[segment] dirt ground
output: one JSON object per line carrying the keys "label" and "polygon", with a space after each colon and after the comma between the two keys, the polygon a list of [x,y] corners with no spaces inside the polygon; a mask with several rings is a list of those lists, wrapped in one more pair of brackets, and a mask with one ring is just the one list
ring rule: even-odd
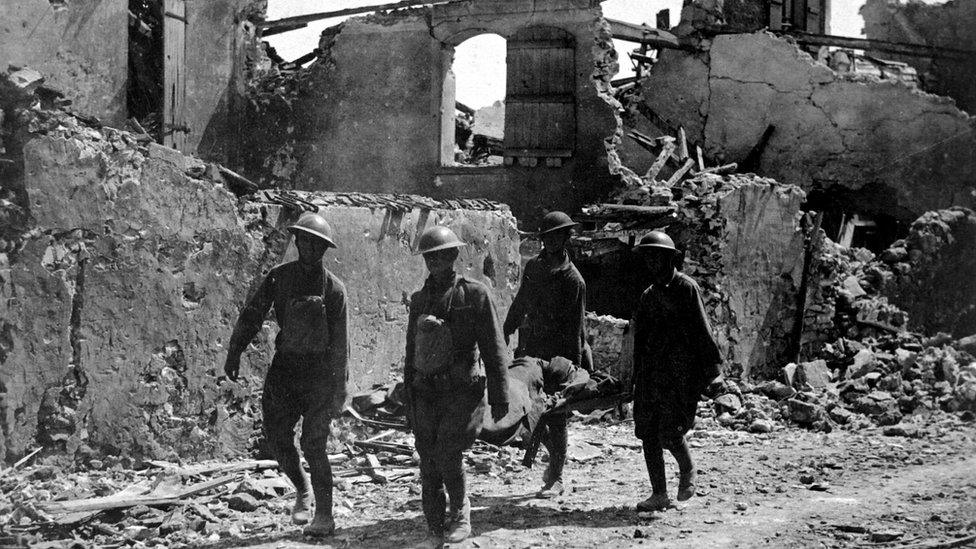
{"label": "dirt ground", "polygon": [[[533,499],[543,466],[525,470],[516,459],[468,464],[482,471],[471,475],[474,537],[458,547],[863,547],[926,547],[930,544],[954,542],[976,547],[976,523],[976,426],[947,418],[912,438],[882,436],[881,429],[825,434],[787,428],[764,435],[710,428],[692,433],[692,446],[700,473],[697,497],[661,513],[636,513],[632,505],[650,494],[640,449],[631,435],[631,424],[572,425],[571,460],[567,467],[568,490],[564,497],[550,501]],[[406,547],[420,542],[424,533],[416,478],[379,487],[372,484],[355,485],[337,494],[337,536],[317,544],[304,540],[296,528],[287,524],[287,504],[279,508],[277,531],[214,543],[215,547],[291,548],[314,547]],[[673,491],[677,472],[669,459],[669,475]]]}
{"label": "dirt ground", "polygon": [[[697,496],[661,513],[637,513],[633,505],[650,494],[642,456],[630,421],[571,422],[566,495],[554,500],[535,500],[545,459],[544,451],[532,470],[520,465],[520,450],[477,444],[467,457],[473,507],[473,537],[457,547],[853,547],[908,548],[976,547],[976,423],[961,420],[957,415],[938,412],[927,418],[914,417],[920,427],[915,437],[885,436],[879,428],[819,433],[778,424],[772,433],[758,434],[725,429],[708,417],[689,437],[700,475]],[[320,541],[305,538],[289,518],[293,494],[260,496],[249,510],[234,501],[246,485],[287,486],[274,468],[243,474],[248,481],[225,486],[180,505],[152,508],[144,506],[103,512],[70,529],[7,524],[7,532],[34,532],[19,542],[42,548],[66,547],[184,547],[277,549],[323,547],[411,547],[423,541],[424,525],[420,509],[418,475],[404,455],[386,484],[377,484],[353,470],[354,458],[336,466],[336,536]],[[38,464],[21,470],[22,479],[5,479],[4,490],[32,490],[36,498],[60,499],[55,488],[81,490],[81,484],[120,486],[169,478],[160,468],[104,466],[99,470],[82,470],[51,477],[51,465]],[[668,472],[673,496],[678,471],[669,457]],[[380,455],[388,463],[395,456]]]}

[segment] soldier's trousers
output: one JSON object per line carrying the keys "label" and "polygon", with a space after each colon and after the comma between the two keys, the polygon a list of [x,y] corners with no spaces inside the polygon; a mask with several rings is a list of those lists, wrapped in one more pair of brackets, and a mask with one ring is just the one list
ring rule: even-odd
{"label": "soldier's trousers", "polygon": [[448,390],[415,390],[413,398],[412,422],[416,443],[416,448],[421,460],[422,502],[425,515],[430,529],[438,533],[443,529],[446,503],[445,486],[450,497],[451,513],[462,513],[468,506],[462,453],[474,443],[482,428],[486,405],[485,400],[485,381],[481,378],[466,385],[456,385]]}
{"label": "soldier's trousers", "polygon": [[328,460],[327,441],[330,431],[330,406],[335,388],[324,370],[326,365],[321,355],[300,355],[277,353],[266,377],[262,396],[263,430],[270,448],[282,471],[292,482],[300,493],[308,493],[308,484],[294,440],[296,423],[302,418],[301,448],[309,465],[317,510],[332,510],[332,471]]}

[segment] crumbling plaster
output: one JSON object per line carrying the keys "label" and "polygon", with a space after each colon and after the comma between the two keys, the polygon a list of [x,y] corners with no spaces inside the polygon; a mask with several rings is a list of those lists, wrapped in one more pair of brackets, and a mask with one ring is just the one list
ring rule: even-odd
{"label": "crumbling plaster", "polygon": [[[300,79],[295,95],[285,98],[251,95],[253,110],[241,132],[253,153],[243,160],[243,170],[254,179],[303,189],[408,192],[438,197],[483,197],[510,203],[519,218],[536,216],[545,208],[573,209],[609,191],[619,178],[610,173],[606,142],[619,130],[614,102],[600,87],[599,79],[609,80],[615,70],[615,55],[598,6],[588,0],[494,1],[462,1],[425,8],[354,18],[322,34],[321,57]],[[523,27],[537,24],[559,27],[576,37],[576,145],[574,156],[558,168],[513,166],[478,169],[441,167],[441,132],[445,115],[453,124],[453,108],[443,108],[443,90],[455,45],[476,34],[493,33],[508,37]],[[250,136],[258,127],[265,131],[260,135]]]}
{"label": "crumbling plaster", "polygon": [[956,107],[950,99],[922,93],[895,82],[859,80],[839,76],[784,39],[763,33],[720,35],[702,42],[703,51],[667,51],[643,82],[645,104],[671,125],[685,127],[691,140],[703,144],[707,156],[725,161],[741,161],[747,156],[770,124],[776,127],[760,160],[761,174],[811,190],[828,190],[838,196],[845,196],[852,209],[868,213],[885,213],[909,222],[925,211],[953,205],[971,205],[975,199],[972,193],[976,162],[976,137],[973,132],[974,120]]}
{"label": "crumbling plaster", "polygon": [[0,20],[0,70],[6,70],[9,65],[30,67],[42,73],[48,86],[61,92],[72,101],[72,108],[78,112],[99,117],[107,124],[120,124],[125,118],[127,67],[127,43],[128,13],[126,0],[74,0],[70,2],[51,2],[47,0],[4,0]]}
{"label": "crumbling plaster", "polygon": [[[937,3],[897,0],[867,0],[859,11],[865,22],[864,31],[867,38],[879,40],[928,45],[976,52],[976,3],[968,0],[953,0]],[[903,61],[917,68],[926,90],[954,98],[961,109],[976,114],[976,54],[971,53],[967,56],[930,58],[901,56],[885,53],[882,57]]]}
{"label": "crumbling plaster", "polygon": [[[86,448],[162,458],[220,456],[243,452],[251,448],[259,401],[260,382],[270,361],[274,329],[270,322],[245,354],[242,383],[218,382],[230,334],[245,299],[270,267],[295,256],[285,229],[300,213],[266,201],[240,201],[218,184],[186,175],[189,158],[153,145],[146,151],[132,145],[118,131],[77,128],[77,133],[36,137],[25,146],[25,182],[35,224],[15,257],[2,255],[0,326],[0,426],[0,459],[15,459],[36,442],[72,453]],[[516,223],[507,209],[465,210],[418,209],[398,214],[376,203],[375,207],[328,206],[320,210],[333,224],[340,247],[326,257],[327,266],[347,283],[351,321],[350,392],[389,380],[402,362],[408,295],[421,286],[426,273],[422,260],[411,252],[419,231],[433,223],[448,224],[469,244],[461,254],[460,271],[491,286],[503,314],[519,276]]]}

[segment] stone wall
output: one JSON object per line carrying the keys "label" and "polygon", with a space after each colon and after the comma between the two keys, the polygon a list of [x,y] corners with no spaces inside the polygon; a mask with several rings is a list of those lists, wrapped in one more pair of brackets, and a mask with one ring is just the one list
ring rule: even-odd
{"label": "stone wall", "polygon": [[[867,38],[879,40],[919,44],[963,50],[976,51],[976,3],[964,0],[952,0],[942,3],[928,3],[899,0],[867,0],[859,11],[865,22],[864,32]],[[903,61],[917,68],[925,90],[954,98],[959,107],[971,113],[976,111],[976,54],[951,57],[947,56],[934,58],[900,56],[884,53],[883,58]]]}
{"label": "stone wall", "polygon": [[956,205],[971,205],[975,199],[972,193],[976,162],[976,137],[973,118],[956,108],[951,99],[929,95],[897,83],[840,76],[785,40],[766,33],[721,35],[701,42],[702,52],[666,51],[644,81],[644,104],[672,126],[683,126],[692,142],[701,143],[707,156],[721,162],[743,161],[760,140],[768,125],[776,128],[759,160],[759,174],[801,186],[805,191],[826,191],[838,202],[863,213],[890,215],[909,223],[925,211]]}
{"label": "stone wall", "polygon": [[[609,191],[619,178],[610,173],[606,143],[619,131],[614,102],[603,90],[615,70],[615,54],[598,6],[586,0],[504,1],[459,1],[427,8],[350,19],[322,34],[320,59],[297,76],[285,78],[275,75],[251,83],[250,108],[242,134],[248,155],[241,159],[242,170],[256,181],[303,189],[414,193],[444,198],[483,197],[511,204],[518,217],[533,216],[549,207],[571,210]],[[476,169],[441,166],[441,134],[445,115],[453,128],[452,108],[441,106],[454,46],[475,34],[494,33],[506,37],[529,25],[546,25],[563,29],[575,37],[576,144],[574,155],[559,168],[514,166]]]}
{"label": "stone wall", "polygon": [[120,124],[125,117],[127,66],[127,43],[128,13],[126,0],[74,0],[70,2],[52,2],[48,0],[4,0],[0,20],[0,70],[6,70],[8,65],[28,66],[42,73],[47,85],[65,94],[72,102],[72,108],[78,112],[99,117],[107,124]]}
{"label": "stone wall", "polygon": [[[269,268],[294,256],[285,227],[300,213],[266,201],[240,201],[221,186],[202,177],[199,162],[153,144],[144,150],[123,132],[85,128],[67,116],[48,125],[48,134],[29,141],[24,150],[26,187],[35,224],[15,254],[0,254],[3,284],[0,288],[0,459],[15,459],[36,443],[67,452],[94,450],[163,458],[224,456],[248,450],[259,415],[258,391],[269,361],[274,328],[269,322],[245,356],[241,383],[218,382],[230,334],[243,302]],[[421,286],[425,273],[422,260],[410,251],[417,234],[432,223],[448,224],[469,244],[462,253],[461,272],[490,284],[504,315],[518,277],[518,245],[514,219],[505,207],[479,210],[423,209],[397,214],[378,201],[366,206],[326,206],[322,211],[335,225],[340,248],[326,257],[327,264],[348,286],[351,323],[351,392],[394,377],[401,361],[409,294]]]}

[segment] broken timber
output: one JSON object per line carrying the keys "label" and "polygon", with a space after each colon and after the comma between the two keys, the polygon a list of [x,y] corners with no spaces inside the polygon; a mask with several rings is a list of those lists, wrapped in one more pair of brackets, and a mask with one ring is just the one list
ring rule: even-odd
{"label": "broken timber", "polygon": [[682,47],[676,36],[666,31],[650,27],[646,25],[639,25],[612,19],[606,19],[610,27],[613,38],[623,40],[649,45],[654,47],[663,48],[680,49]]}
{"label": "broken timber", "polygon": [[782,33],[793,38],[798,44],[812,46],[834,46],[855,49],[886,52],[887,53],[919,57],[940,58],[950,58],[962,60],[967,60],[976,56],[976,51],[970,50],[906,43],[816,34],[795,31]]}
{"label": "broken timber", "polygon": [[175,495],[162,496],[150,494],[135,496],[119,497],[118,495],[77,500],[44,502],[38,504],[38,508],[48,513],[72,513],[132,507],[140,505],[153,506],[172,505],[185,503],[185,499],[224,485],[240,478],[240,474],[231,474],[219,478],[193,485]]}
{"label": "broken timber", "polygon": [[400,2],[378,5],[365,6],[303,15],[262,22],[257,25],[262,30],[284,29],[293,30],[305,27],[308,23],[324,19],[398,9],[440,4],[448,2],[426,2],[414,0],[406,0]]}

